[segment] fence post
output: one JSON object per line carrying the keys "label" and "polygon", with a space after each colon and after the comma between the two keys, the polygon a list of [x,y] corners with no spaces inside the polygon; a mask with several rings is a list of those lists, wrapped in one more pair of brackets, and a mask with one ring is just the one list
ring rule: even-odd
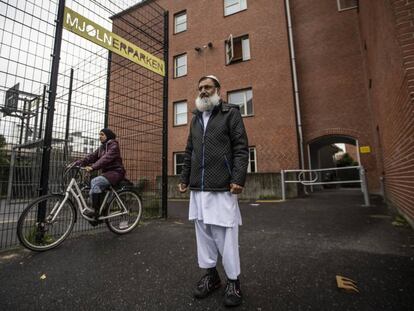
{"label": "fence post", "polygon": [[46,95],[47,87],[48,86],[44,85],[42,98],[41,113],[39,127],[38,139],[40,139],[42,138],[43,122],[45,106]]}
{"label": "fence post", "polygon": [[361,189],[363,193],[364,197],[364,206],[370,206],[370,202],[368,190],[367,184],[365,171],[363,166],[360,166],[360,173],[361,185]]}
{"label": "fence post", "polygon": [[109,110],[110,90],[110,80],[111,74],[112,56],[112,52],[110,51],[108,51],[108,56],[107,75],[106,87],[105,106],[104,124],[104,128],[106,128],[108,127],[109,117]]}
{"label": "fence post", "polygon": [[66,119],[65,137],[64,148],[64,161],[68,161],[69,148],[68,147],[69,134],[70,124],[71,104],[73,87],[73,82],[74,70],[75,69],[71,68],[70,73],[69,91],[68,98],[68,103]]}
{"label": "fence post", "polygon": [[169,29],[168,25],[169,21],[169,12],[165,10],[164,17],[164,51],[165,75],[163,81],[163,132],[162,155],[162,217],[167,219],[168,215],[167,201],[168,197],[168,75],[169,69],[168,65],[169,45]]}
{"label": "fence post", "polygon": [[282,196],[282,200],[284,201],[286,200],[285,185],[285,179],[284,170],[281,170],[281,184]]}
{"label": "fence post", "polygon": [[[65,0],[59,0],[58,14],[57,16],[56,23],[54,47],[52,58],[53,58],[50,78],[49,99],[47,109],[46,124],[45,129],[41,167],[40,185],[39,196],[47,194],[48,190],[50,163],[51,148],[53,131],[53,124],[58,77],[60,56],[62,37]],[[44,217],[44,209],[39,207],[38,220],[45,218]]]}

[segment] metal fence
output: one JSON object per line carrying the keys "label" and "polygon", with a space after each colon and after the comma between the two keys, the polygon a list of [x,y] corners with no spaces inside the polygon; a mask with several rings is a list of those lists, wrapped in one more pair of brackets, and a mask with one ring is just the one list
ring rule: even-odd
{"label": "metal fence", "polygon": [[[160,6],[153,2],[139,4],[134,0],[111,1],[41,0],[0,0],[0,192],[0,249],[12,246],[17,243],[15,232],[18,218],[25,205],[41,193],[60,191],[62,171],[66,164],[83,157],[99,147],[98,133],[104,127],[110,127],[117,135],[128,179],[132,181],[142,194],[144,201],[144,216],[159,216],[166,213],[162,208],[166,202],[163,196],[166,179],[166,126],[167,78],[96,43],[62,27],[63,8],[66,7],[162,60],[167,60],[168,47],[166,34],[168,15]],[[75,228],[79,231],[96,230],[82,222]],[[90,28],[86,34],[99,39],[98,28]],[[79,24],[80,29],[89,26]]]}

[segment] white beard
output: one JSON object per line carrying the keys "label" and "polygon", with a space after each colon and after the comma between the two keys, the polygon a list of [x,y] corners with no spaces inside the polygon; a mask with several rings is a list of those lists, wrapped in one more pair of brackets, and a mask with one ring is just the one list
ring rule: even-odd
{"label": "white beard", "polygon": [[195,102],[196,106],[197,109],[201,112],[207,111],[211,111],[215,106],[219,105],[220,101],[220,97],[217,93],[217,90],[212,96],[208,97],[200,98],[200,96],[197,97]]}

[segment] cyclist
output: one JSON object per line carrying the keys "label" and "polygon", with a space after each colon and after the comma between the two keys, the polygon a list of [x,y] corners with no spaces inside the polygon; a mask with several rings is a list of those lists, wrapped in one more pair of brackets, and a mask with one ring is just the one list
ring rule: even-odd
{"label": "cyclist", "polygon": [[125,171],[120,153],[119,143],[116,139],[116,135],[110,128],[104,128],[99,133],[99,137],[101,144],[99,148],[92,153],[86,156],[84,159],[76,161],[75,164],[82,166],[89,172],[98,170],[102,170],[102,174],[92,179],[91,182],[90,196],[93,210],[86,210],[84,213],[87,217],[98,218],[99,214],[99,209],[101,205],[104,191],[111,185],[114,186],[124,179],[125,175]]}

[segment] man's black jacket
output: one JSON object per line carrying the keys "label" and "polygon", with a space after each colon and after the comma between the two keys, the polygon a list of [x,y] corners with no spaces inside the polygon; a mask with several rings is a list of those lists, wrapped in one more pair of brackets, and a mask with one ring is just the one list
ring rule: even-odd
{"label": "man's black jacket", "polygon": [[248,163],[248,141],[247,136],[241,115],[239,111],[239,106],[222,102],[214,108],[207,124],[206,132],[204,128],[202,113],[195,109],[192,120],[185,153],[183,169],[181,176],[181,182],[189,186],[191,190],[206,191],[229,191],[231,182],[243,186],[245,182]]}

